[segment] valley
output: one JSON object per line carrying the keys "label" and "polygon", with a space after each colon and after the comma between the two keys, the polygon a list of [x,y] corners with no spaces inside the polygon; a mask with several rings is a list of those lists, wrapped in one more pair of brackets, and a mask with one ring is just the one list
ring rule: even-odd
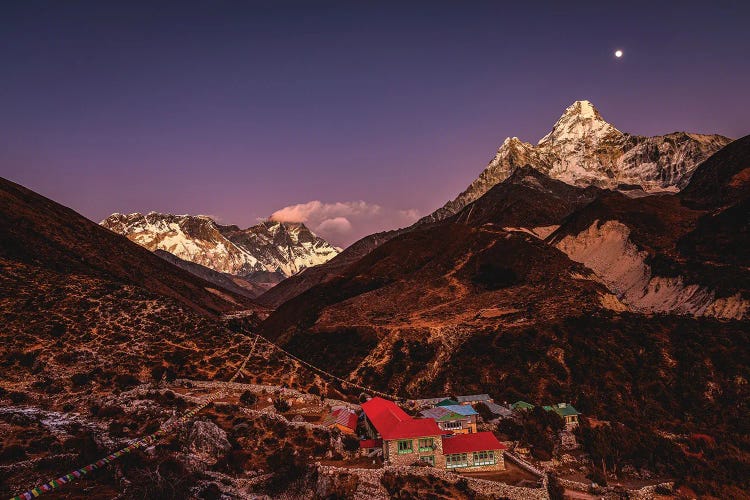
{"label": "valley", "polygon": [[[257,497],[372,498],[493,498],[682,497],[697,493],[718,498],[742,498],[749,485],[747,429],[750,299],[747,254],[750,136],[735,140],[690,134],[681,140],[636,138],[613,129],[586,100],[570,106],[550,134],[522,156],[503,155],[506,172],[493,182],[486,172],[464,195],[412,226],[370,236],[341,251],[297,223],[265,222],[244,230],[201,216],[115,214],[99,225],[53,201],[10,181],[0,181],[0,305],[2,309],[0,401],[0,494],[10,497],[26,491],[64,498],[253,498]],[[629,156],[611,156],[632,141],[638,147],[651,142],[670,144],[652,165],[629,169]],[[600,173],[614,165],[623,173],[606,182]]]}

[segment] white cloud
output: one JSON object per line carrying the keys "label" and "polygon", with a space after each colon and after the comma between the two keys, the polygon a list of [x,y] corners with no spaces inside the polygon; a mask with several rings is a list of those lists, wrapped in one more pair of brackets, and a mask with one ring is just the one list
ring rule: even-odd
{"label": "white cloud", "polygon": [[381,211],[381,206],[374,204],[369,204],[363,201],[324,203],[318,200],[314,200],[306,203],[288,206],[278,210],[271,215],[271,219],[284,222],[302,222],[317,221],[342,216],[349,216],[366,214],[375,215]]}
{"label": "white cloud", "polygon": [[312,230],[325,239],[338,246],[346,246],[365,236],[376,232],[408,226],[419,218],[419,212],[414,209],[399,210],[386,208],[376,204],[371,204],[361,200],[329,203],[314,200],[305,203],[288,206],[276,211],[270,216],[271,220],[286,222],[303,222]]}
{"label": "white cloud", "polygon": [[336,218],[327,219],[323,221],[317,226],[317,230],[322,232],[331,233],[336,233],[344,235],[352,230],[352,225],[350,221],[345,217],[334,217]]}

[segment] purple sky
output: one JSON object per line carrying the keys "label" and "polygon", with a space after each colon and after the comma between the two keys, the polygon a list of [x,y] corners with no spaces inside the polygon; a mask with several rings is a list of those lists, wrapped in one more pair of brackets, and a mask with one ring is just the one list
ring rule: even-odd
{"label": "purple sky", "polygon": [[[541,3],[463,2],[340,2],[72,2],[5,1],[0,11],[0,174],[68,206],[97,221],[113,212],[156,211],[215,215],[221,222],[248,226],[278,210],[307,215],[312,226],[327,218],[326,236],[342,246],[369,232],[404,224],[437,208],[465,188],[480,172],[507,135],[536,142],[574,99],[590,99],[606,119],[623,131],[648,135],[684,130],[740,136],[750,133],[750,37],[747,33],[748,2]],[[621,61],[611,56],[616,47],[626,51]]]}

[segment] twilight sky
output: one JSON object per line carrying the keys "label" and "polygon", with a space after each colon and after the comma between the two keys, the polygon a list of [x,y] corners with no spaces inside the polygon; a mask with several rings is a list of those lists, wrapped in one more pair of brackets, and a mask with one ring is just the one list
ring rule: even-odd
{"label": "twilight sky", "polygon": [[[575,99],[590,99],[606,119],[623,131],[648,135],[684,130],[740,137],[750,132],[750,37],[747,33],[748,2],[513,2],[293,2],[191,1],[107,2],[14,0],[0,5],[0,173],[97,221],[114,212],[155,211],[212,215],[222,222],[248,226],[275,212],[280,218],[298,218],[335,243],[343,246],[366,234],[411,223],[460,193],[480,172],[507,135],[535,143]],[[612,55],[617,47],[626,53],[621,60]]]}

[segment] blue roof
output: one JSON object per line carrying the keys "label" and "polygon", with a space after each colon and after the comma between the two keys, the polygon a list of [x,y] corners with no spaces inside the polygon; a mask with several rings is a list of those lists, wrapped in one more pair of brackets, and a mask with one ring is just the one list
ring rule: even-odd
{"label": "blue roof", "polygon": [[477,413],[471,406],[467,405],[448,405],[442,407],[457,414],[465,416],[476,415]]}

